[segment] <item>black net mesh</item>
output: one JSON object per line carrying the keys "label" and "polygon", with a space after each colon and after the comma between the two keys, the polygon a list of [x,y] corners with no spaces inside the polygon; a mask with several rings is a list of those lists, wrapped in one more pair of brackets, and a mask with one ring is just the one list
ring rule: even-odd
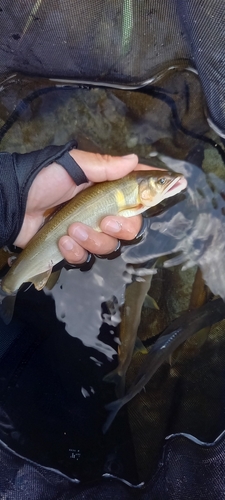
{"label": "black net mesh", "polygon": [[212,119],[220,129],[225,130],[224,106],[225,69],[224,54],[224,6],[222,0],[182,1],[171,0],[153,1],[143,0],[136,2],[125,0],[81,2],[32,0],[20,1],[15,4],[6,0],[1,0],[0,21],[0,74],[15,71],[41,76],[76,79],[127,85],[132,84],[138,85],[148,80],[169,67],[180,65],[196,67],[199,73]]}
{"label": "black net mesh", "polygon": [[37,75],[67,78],[75,78],[111,82],[122,82],[126,83],[137,82],[150,78],[173,62],[177,63],[189,57],[190,52],[176,12],[176,2],[164,0],[160,2],[155,1],[151,2],[145,1],[138,2],[115,0],[114,2],[101,0],[91,2],[51,1],[22,1],[14,5],[5,0],[1,1],[1,71],[21,71]]}
{"label": "black net mesh", "polygon": [[184,498],[188,500],[195,498],[202,500],[224,499],[224,463],[225,459],[224,452],[225,446],[223,434],[213,445],[204,446],[189,440],[184,435],[171,438],[164,448],[162,460],[157,473],[152,481],[144,486],[132,490],[122,482],[112,478],[104,478],[86,486],[80,485],[56,471],[42,467],[37,464],[25,460],[13,453],[11,453],[2,444],[0,448],[0,457],[1,461],[0,472],[1,481],[0,485],[2,497],[11,500],[22,500],[26,498],[34,500],[85,500],[111,500],[118,498],[125,500],[137,499],[142,500],[180,500]]}
{"label": "black net mesh", "polygon": [[204,91],[210,111],[211,117],[218,126],[225,130],[225,120],[223,106],[225,95],[225,67],[224,46],[225,42],[224,17],[224,6],[222,2],[216,0],[209,2],[205,1],[197,2],[194,0],[190,0],[183,2],[178,2],[178,9],[181,21],[184,27],[184,30],[188,37],[192,54],[203,86]]}
{"label": "black net mesh", "polygon": [[[0,323],[0,440],[0,496],[8,500],[32,499],[49,500],[97,499],[190,500],[212,500],[224,498],[224,418],[225,412],[224,389],[224,322],[212,329],[200,349],[199,343],[186,345],[171,367],[165,363],[143,391],[119,415],[109,433],[103,439],[102,426],[107,416],[103,405],[115,397],[114,391],[101,381],[112,366],[98,353],[99,367],[92,364],[97,352],[68,335],[62,322],[56,320],[54,302],[41,293],[31,290],[18,295],[15,318],[8,328]],[[97,150],[102,149],[113,154],[122,154],[130,148],[140,156],[147,157],[156,150],[175,158],[188,159],[206,172],[215,171],[224,180],[224,146],[209,128],[204,113],[204,100],[198,78],[191,72],[165,72],[160,80],[141,93],[65,87],[61,92],[47,78],[71,79],[128,86],[142,84],[172,66],[190,66],[198,71],[212,119],[221,130],[225,130],[224,95],[224,6],[222,1],[138,1],[125,0],[84,2],[37,0],[12,2],[0,0],[0,71],[2,78],[0,111],[1,127],[0,131],[1,149],[24,152],[40,148],[51,143],[60,144],[76,136],[81,148],[90,150],[90,144],[82,132],[91,137]],[[189,294],[178,270],[171,274],[166,270],[154,284],[155,297],[160,299],[160,319],[158,324],[154,315],[142,320],[143,342],[150,336],[149,322],[161,332],[172,318],[180,297]],[[126,378],[128,386],[142,361],[137,355]],[[80,391],[82,386],[98,388],[92,398],[84,398]],[[6,80],[13,73],[45,77],[43,81],[20,76]],[[108,341],[111,336],[109,329],[99,335]],[[88,312],[90,304],[85,302],[84,310]],[[158,244],[154,233],[151,244]],[[132,485],[145,484],[135,489],[125,482]]]}

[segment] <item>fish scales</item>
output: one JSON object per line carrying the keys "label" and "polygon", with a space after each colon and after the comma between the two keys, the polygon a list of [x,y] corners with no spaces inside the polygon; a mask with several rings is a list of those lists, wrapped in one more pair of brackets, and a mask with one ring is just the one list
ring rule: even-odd
{"label": "fish scales", "polygon": [[[34,283],[37,289],[41,289],[45,285],[53,266],[62,260],[62,256],[58,248],[58,241],[60,237],[67,233],[68,227],[74,222],[80,222],[99,230],[99,222],[107,215],[120,215],[128,216],[135,215],[158,203],[168,196],[172,196],[186,187],[187,183],[182,174],[157,170],[146,170],[132,173],[122,179],[95,184],[87,189],[79,193],[58,211],[39,231],[32,239],[18,257],[7,274],[3,279],[1,285],[3,292],[10,294],[15,293],[24,282],[30,281]],[[38,285],[36,279],[40,274],[40,282]],[[122,206],[122,199],[126,205]],[[42,276],[45,272],[47,276]]]}
{"label": "fish scales", "polygon": [[[98,230],[100,220],[106,215],[110,214],[114,215],[118,214],[118,207],[115,194],[115,186],[107,186],[107,205],[106,202],[106,195],[102,185],[96,185],[80,193],[75,197],[54,216],[51,221],[47,224],[36,234],[32,240],[32,249],[29,244],[19,256],[12,273],[13,285],[14,290],[18,289],[21,284],[29,279],[50,269],[63,259],[58,247],[58,239],[67,232],[69,225],[76,221],[84,223]],[[137,189],[135,184],[135,190],[132,182],[124,186],[125,198],[126,196],[126,190],[129,198],[135,192],[132,202],[137,202]],[[45,250],[42,260],[42,248],[44,244]],[[96,210],[96,197],[98,198],[97,211]],[[9,277],[8,275],[8,283],[10,287]],[[51,230],[48,229],[51,223]],[[22,283],[20,278],[22,273]],[[27,264],[29,260],[29,268]]]}

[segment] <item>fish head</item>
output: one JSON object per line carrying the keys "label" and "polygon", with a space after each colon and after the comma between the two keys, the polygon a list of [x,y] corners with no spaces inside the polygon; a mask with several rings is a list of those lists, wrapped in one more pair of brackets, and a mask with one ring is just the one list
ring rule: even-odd
{"label": "fish head", "polygon": [[156,205],[165,199],[173,196],[181,191],[187,187],[187,182],[185,178],[182,174],[168,171],[156,170],[149,171],[145,171],[146,175],[139,179],[139,193],[140,203],[144,206],[151,207]]}

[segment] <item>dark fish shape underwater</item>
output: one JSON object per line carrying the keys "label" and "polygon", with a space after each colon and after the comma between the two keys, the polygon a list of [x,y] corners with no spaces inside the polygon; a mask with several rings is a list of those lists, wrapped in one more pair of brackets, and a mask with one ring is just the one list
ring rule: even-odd
{"label": "dark fish shape underwater", "polygon": [[203,306],[196,310],[183,314],[169,325],[160,336],[145,357],[142,365],[133,383],[123,397],[106,405],[106,409],[110,412],[106,421],[103,427],[103,433],[106,433],[120,409],[140,392],[150,380],[154,374],[163,362],[167,361],[175,349],[182,343],[192,336],[193,334],[206,327],[214,324],[225,318],[225,302],[219,298],[207,303]]}

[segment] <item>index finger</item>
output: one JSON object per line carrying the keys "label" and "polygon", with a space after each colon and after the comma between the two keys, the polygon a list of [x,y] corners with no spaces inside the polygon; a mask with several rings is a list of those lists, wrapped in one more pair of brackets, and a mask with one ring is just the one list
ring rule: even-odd
{"label": "index finger", "polygon": [[138,163],[138,165],[134,168],[135,172],[137,170],[160,170],[164,171],[167,169],[165,168],[159,168],[154,166],[150,166],[145,164]]}

